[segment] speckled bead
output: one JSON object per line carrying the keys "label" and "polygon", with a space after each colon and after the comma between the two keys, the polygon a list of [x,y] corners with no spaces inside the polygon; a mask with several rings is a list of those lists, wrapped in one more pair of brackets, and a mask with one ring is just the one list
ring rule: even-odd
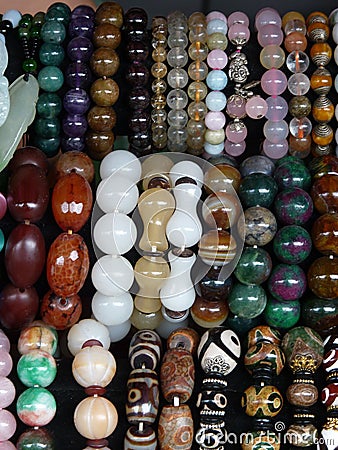
{"label": "speckled bead", "polygon": [[312,241],[310,235],[306,229],[297,225],[289,225],[278,230],[273,242],[274,253],[281,262],[289,264],[298,264],[306,260],[310,255],[312,247]]}
{"label": "speckled bead", "polygon": [[279,264],[274,267],[268,282],[268,288],[270,293],[278,300],[283,301],[296,300],[302,297],[306,290],[307,285],[306,276],[303,270],[300,266],[294,264],[290,265],[284,264]]}
{"label": "speckled bead", "polygon": [[276,214],[277,218],[282,224],[289,225],[293,224],[298,225],[302,225],[309,221],[313,212],[313,204],[310,195],[302,189],[298,188],[289,188],[282,191],[276,196],[274,204]]}

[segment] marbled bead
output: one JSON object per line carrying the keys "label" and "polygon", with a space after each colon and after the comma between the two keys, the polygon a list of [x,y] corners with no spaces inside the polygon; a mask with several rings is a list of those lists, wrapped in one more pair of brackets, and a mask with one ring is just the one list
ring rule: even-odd
{"label": "marbled bead", "polygon": [[117,118],[115,110],[111,107],[107,106],[99,106],[95,105],[88,111],[87,117],[88,123],[91,129],[96,132],[106,132],[110,130],[115,127]]}
{"label": "marbled bead", "polygon": [[37,112],[41,117],[48,118],[53,118],[58,116],[61,112],[62,108],[62,104],[61,99],[59,95],[53,93],[49,93],[45,92],[40,95],[39,96],[36,107],[37,108]]}
{"label": "marbled bead", "polygon": [[196,352],[199,341],[199,336],[197,332],[193,328],[183,327],[184,328],[179,328],[171,332],[167,339],[167,349],[182,349],[190,352],[193,356]]}
{"label": "marbled bead", "polygon": [[241,283],[248,284],[260,284],[266,281],[270,274],[272,267],[272,263],[271,258],[268,252],[262,248],[246,247],[243,251],[239,260],[236,266],[234,273],[236,277]]}
{"label": "marbled bead", "polygon": [[90,89],[90,94],[94,102],[99,106],[107,107],[108,106],[113,106],[116,102],[119,96],[119,88],[117,83],[113,79],[109,78],[103,79],[105,78],[100,78],[95,80]]}
{"label": "marbled bead", "polygon": [[43,297],[40,307],[40,312],[42,320],[48,325],[58,330],[63,330],[68,328],[77,323],[80,318],[82,311],[82,305],[80,297],[77,295],[66,297],[60,297],[50,290]]}
{"label": "marbled bead", "polygon": [[236,283],[233,287],[229,295],[228,302],[230,311],[234,314],[246,318],[252,318],[256,317],[263,312],[266,305],[267,298],[264,290],[261,286],[257,285],[245,285],[241,283]]}
{"label": "marbled bead", "polygon": [[69,89],[65,94],[63,98],[63,105],[66,111],[71,114],[85,114],[90,106],[90,99],[88,93],[83,89]]}
{"label": "marbled bead", "polygon": [[310,235],[306,229],[297,225],[289,225],[279,229],[273,242],[274,253],[281,262],[289,264],[298,264],[304,261],[311,253],[312,243]]}
{"label": "marbled bead", "polygon": [[75,138],[84,136],[84,135],[87,130],[88,126],[87,121],[85,116],[81,114],[68,114],[63,117],[62,121],[62,125],[63,131],[67,136]]}
{"label": "marbled bead", "polygon": [[280,222],[286,225],[296,224],[297,225],[303,225],[311,218],[313,210],[313,204],[310,195],[302,189],[298,188],[289,188],[282,191],[276,196],[274,204],[277,218]]}
{"label": "marbled bead", "polygon": [[55,92],[59,90],[63,85],[64,77],[62,71],[58,67],[54,66],[44,66],[39,72],[38,77],[39,87],[48,92]]}
{"label": "marbled bead", "polygon": [[95,12],[95,21],[97,24],[104,23],[110,23],[115,24],[119,28],[121,28],[123,24],[123,9],[121,5],[117,2],[102,2]]}
{"label": "marbled bead", "polygon": [[151,330],[141,330],[134,334],[130,342],[129,355],[130,363],[133,369],[142,368],[143,365],[148,369],[155,370],[159,360],[161,351],[161,342],[160,338],[157,333]]}
{"label": "marbled bead", "polygon": [[244,213],[245,219],[245,243],[248,245],[254,245],[263,246],[267,244],[272,240],[276,233],[277,229],[277,223],[276,219],[274,215],[271,211],[266,208],[260,207],[254,207],[246,209]]}
{"label": "marbled bead", "polygon": [[278,389],[274,386],[250,386],[244,391],[241,402],[241,406],[245,409],[246,414],[252,417],[263,418],[276,416],[282,408],[283,404],[283,399],[281,394]]}
{"label": "marbled bead", "polygon": [[295,445],[297,447],[308,447],[315,444],[318,439],[318,431],[316,427],[311,423],[301,424],[293,424],[289,426],[286,432],[286,437],[288,441],[291,445]]}
{"label": "marbled bead", "polygon": [[131,426],[127,431],[124,442],[124,450],[138,450],[142,449],[147,450],[157,450],[157,440],[156,435],[154,431],[151,427],[147,426],[141,431],[137,426]]}
{"label": "marbled bead", "polygon": [[274,267],[268,282],[268,288],[271,294],[278,300],[282,301],[297,300],[304,294],[307,286],[306,276],[303,270],[300,266],[293,264],[294,265],[283,264],[279,264]]}
{"label": "marbled bead", "polygon": [[99,77],[105,77],[103,76],[109,77],[115,75],[120,65],[120,61],[119,57],[116,52],[116,51],[109,48],[104,47],[100,47],[94,51],[91,56],[90,61],[90,66],[95,75]]}
{"label": "marbled bead", "polygon": [[31,428],[22,433],[19,438],[17,442],[17,449],[21,450],[25,450],[36,449],[40,447],[44,450],[52,450],[55,448],[53,439],[47,429],[43,428]]}
{"label": "marbled bead", "polygon": [[65,56],[65,52],[63,48],[60,44],[52,43],[43,43],[39,51],[39,56],[41,63],[45,65],[49,65],[60,66],[63,61]]}
{"label": "marbled bead", "polygon": [[246,176],[242,181],[238,193],[244,207],[247,208],[254,206],[260,206],[268,208],[272,203],[277,193],[278,189],[277,184],[273,178],[260,173],[257,173]]}
{"label": "marbled bead", "polygon": [[129,376],[127,385],[128,395],[126,405],[126,412],[128,423],[135,424],[142,422],[146,424],[150,424],[154,422],[157,415],[159,403],[159,390],[157,374],[153,370],[141,368],[132,370]]}
{"label": "marbled bead", "polygon": [[56,411],[56,402],[54,396],[46,389],[38,387],[31,387],[24,391],[19,397],[17,401],[17,412],[20,419],[23,422],[27,425],[34,427],[47,425],[54,418]]}
{"label": "marbled bead", "polygon": [[212,328],[221,325],[226,319],[229,313],[229,309],[227,303],[223,300],[217,300],[213,301],[207,300],[201,297],[197,297],[193,305],[190,309],[191,316],[195,323],[204,328]]}
{"label": "marbled bead", "polygon": [[59,44],[63,42],[66,36],[66,31],[65,27],[62,23],[55,21],[46,21],[42,26],[40,31],[41,37],[44,42],[51,43],[55,43]]}
{"label": "marbled bead", "polygon": [[303,407],[307,408],[315,404],[318,398],[318,391],[315,385],[308,383],[292,383],[288,388],[286,392],[286,396],[289,403],[297,407]]}
{"label": "marbled bead", "polygon": [[168,349],[164,356],[161,367],[161,386],[163,395],[168,402],[172,402],[175,396],[179,397],[181,402],[185,403],[191,396],[194,384],[195,373],[193,359],[191,353],[185,350],[177,349]]}
{"label": "marbled bead", "polygon": [[320,178],[324,175],[338,175],[338,157],[333,155],[326,155],[324,156],[320,156],[313,158],[309,165],[309,169],[314,179]]}
{"label": "marbled bead", "polygon": [[170,450],[174,449],[187,450],[191,448],[193,441],[193,421],[190,409],[188,405],[180,405],[179,407],[169,406],[164,406],[159,419],[158,433],[158,437],[160,444],[160,448],[163,450]]}
{"label": "marbled bead", "polygon": [[57,347],[58,339],[56,331],[42,322],[35,321],[30,324],[30,325],[22,330],[18,342],[18,350],[21,355],[25,354],[31,351],[36,349],[40,349],[53,355],[56,351]]}
{"label": "marbled bead", "polygon": [[313,200],[315,207],[320,214],[331,213],[338,212],[338,175],[324,175],[316,180],[313,185],[311,191],[311,196]]}
{"label": "marbled bead", "polygon": [[300,318],[301,314],[301,305],[299,300],[288,301],[288,302],[276,300],[274,297],[269,297],[264,312],[264,317],[266,321],[270,326],[275,327],[282,330],[286,330],[295,326]]}
{"label": "marbled bead", "polygon": [[326,299],[333,299],[338,297],[338,270],[337,257],[332,257],[324,256],[315,260],[311,265],[308,271],[308,281],[309,287],[316,296]]}
{"label": "marbled bead", "polygon": [[326,213],[317,218],[313,225],[311,233],[313,243],[316,249],[321,253],[330,255],[331,254],[338,256],[338,215],[337,213],[329,214],[331,213]]}
{"label": "marbled bead", "polygon": [[22,355],[18,362],[17,370],[20,381],[27,387],[32,387],[37,385],[41,387],[48,387],[54,380],[56,376],[56,363],[54,358],[47,352],[40,350],[32,350],[26,354]]}
{"label": "marbled bead", "polygon": [[282,164],[277,167],[274,173],[274,178],[278,185],[280,189],[286,188],[297,187],[307,191],[311,184],[311,176],[309,171],[305,165],[301,163],[297,162],[289,163]]}

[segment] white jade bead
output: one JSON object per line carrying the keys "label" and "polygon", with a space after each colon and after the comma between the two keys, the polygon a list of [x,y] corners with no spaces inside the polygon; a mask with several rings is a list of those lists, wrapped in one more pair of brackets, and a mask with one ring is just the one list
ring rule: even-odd
{"label": "white jade bead", "polygon": [[97,320],[107,326],[116,325],[123,323],[129,319],[133,311],[134,304],[132,297],[129,292],[114,297],[102,295],[100,292],[96,292],[93,297],[92,302],[92,310],[94,315]]}
{"label": "white jade bead", "polygon": [[135,155],[128,151],[124,150],[115,150],[104,157],[101,163],[100,168],[100,175],[102,179],[106,178],[113,174],[116,175],[118,174],[128,178],[135,183],[139,182],[141,175],[141,164],[139,160]]}
{"label": "white jade bead", "polygon": [[91,275],[94,286],[96,290],[107,296],[115,296],[120,295],[129,290],[133,283],[134,277],[133,267],[127,259],[121,256],[105,255],[97,260],[93,267]]}
{"label": "white jade bead", "polygon": [[102,180],[98,185],[96,197],[97,203],[101,210],[106,213],[117,211],[122,213],[129,214],[136,207],[139,195],[138,189],[134,181],[120,174],[115,174]]}
{"label": "white jade bead", "polygon": [[69,331],[67,339],[69,351],[75,356],[81,349],[84,343],[89,340],[96,340],[100,342],[104,348],[108,349],[110,345],[110,338],[108,328],[104,325],[100,323],[93,319],[83,319],[73,326]]}

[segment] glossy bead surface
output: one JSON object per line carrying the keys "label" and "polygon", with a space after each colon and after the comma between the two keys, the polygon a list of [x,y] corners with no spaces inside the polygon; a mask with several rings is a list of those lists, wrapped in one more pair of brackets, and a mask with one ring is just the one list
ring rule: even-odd
{"label": "glossy bead surface", "polygon": [[248,245],[254,245],[263,246],[269,243],[274,237],[276,233],[277,229],[277,223],[276,219],[274,215],[271,211],[266,208],[260,207],[255,206],[247,209],[244,213],[245,219],[245,243]]}
{"label": "glossy bead surface", "polygon": [[274,253],[281,262],[289,264],[298,264],[304,261],[310,254],[312,246],[312,243],[310,235],[305,228],[295,225],[289,225],[279,229],[273,242]]}
{"label": "glossy bead surface", "polygon": [[52,290],[58,295],[65,297],[77,294],[84,284],[89,268],[89,259],[88,250],[84,240],[80,235],[63,233],[55,239],[50,248],[47,259],[46,268],[48,282]]}
{"label": "glossy bead surface", "polygon": [[294,384],[291,384],[286,391],[286,395],[288,402],[297,407],[303,407],[307,408],[315,404],[318,398],[318,392],[317,388],[313,384],[305,383],[298,383]]}
{"label": "glossy bead surface", "polygon": [[57,346],[58,341],[57,334],[52,328],[44,324],[43,322],[35,321],[26,328],[21,331],[20,336],[18,342],[18,350],[21,355],[26,354],[35,349],[42,350],[51,354],[52,356],[56,352]]}
{"label": "glossy bead surface", "polygon": [[159,361],[161,350],[161,342],[160,338],[156,332],[151,330],[143,330],[135,333],[132,338],[130,342],[129,353],[129,358],[131,366],[135,369],[140,369],[144,365],[148,369],[155,370]]}
{"label": "glossy bead surface", "polygon": [[281,342],[281,333],[276,329],[266,325],[260,325],[252,328],[248,331],[247,336],[247,347],[249,348],[255,345],[260,342],[268,342],[275,345],[279,346]]}
{"label": "glossy bead surface", "polygon": [[283,399],[281,394],[277,388],[273,386],[265,386],[261,387],[255,386],[251,386],[244,391],[241,402],[241,406],[245,409],[246,414],[252,417],[262,418],[269,417],[273,417],[277,415],[280,411],[283,405]]}
{"label": "glossy bead surface", "polygon": [[226,319],[228,315],[229,309],[227,303],[223,300],[218,300],[213,301],[207,300],[201,297],[197,297],[193,305],[190,309],[191,316],[195,323],[204,328],[213,328],[218,326],[222,324]]}
{"label": "glossy bead surface", "polygon": [[146,424],[151,424],[156,420],[159,404],[159,386],[157,374],[152,369],[132,369],[127,383],[128,397],[127,396],[126,411],[127,419],[130,424],[136,424],[142,422]]}
{"label": "glossy bead surface", "polygon": [[122,256],[118,255],[104,255],[96,261],[92,269],[91,276],[94,287],[102,294],[109,297],[114,297],[123,294],[131,288],[134,278],[133,269],[130,262]]}
{"label": "glossy bead surface", "polygon": [[338,175],[324,175],[315,181],[312,187],[311,192],[311,196],[313,200],[316,210],[321,214],[330,213],[334,213],[338,211]]}
{"label": "glossy bead surface", "polygon": [[1,409],[0,412],[0,432],[1,446],[3,441],[5,441],[5,442],[13,436],[15,432],[16,428],[16,421],[14,415],[9,411],[5,409]]}
{"label": "glossy bead surface", "polygon": [[162,450],[180,449],[185,450],[189,450],[193,442],[193,421],[190,409],[188,405],[180,405],[179,407],[169,406],[165,405],[163,408],[159,418],[158,437]]}
{"label": "glossy bead surface", "polygon": [[311,176],[309,171],[305,165],[297,162],[293,162],[295,163],[282,164],[277,167],[274,174],[274,178],[278,185],[280,189],[286,188],[297,187],[302,189],[306,191],[309,189],[311,182]]}
{"label": "glossy bead surface", "polygon": [[320,252],[324,254],[332,254],[338,257],[338,235],[337,231],[338,227],[338,214],[332,214],[326,213],[317,218],[313,225],[311,234],[315,248]]}
{"label": "glossy bead surface", "polygon": [[228,302],[230,311],[234,314],[248,319],[256,317],[263,312],[266,305],[267,298],[264,290],[261,286],[257,285],[245,285],[240,283],[236,283],[233,287],[229,295]]}
{"label": "glossy bead surface", "polygon": [[80,297],[76,295],[65,297],[60,297],[50,290],[43,297],[40,308],[41,319],[48,325],[58,330],[63,330],[68,328],[77,323],[80,318],[82,311],[82,305]]}
{"label": "glossy bead surface", "polygon": [[272,203],[278,190],[277,184],[273,178],[262,174],[251,174],[244,178],[241,183],[238,193],[244,207],[247,208],[254,206],[260,206],[268,208]]}
{"label": "glossy bead surface", "polygon": [[271,375],[279,375],[283,368],[285,363],[285,359],[284,355],[279,346],[270,342],[262,341],[255,344],[250,347],[245,355],[244,359],[244,363],[245,367],[249,372],[251,374],[262,371],[269,371]]}
{"label": "glossy bead surface", "polygon": [[33,427],[46,425],[51,422],[55,415],[56,411],[56,402],[52,394],[46,389],[38,387],[31,387],[24,391],[19,397],[17,401],[17,413],[21,421],[27,425]]}
{"label": "glossy bead surface", "polygon": [[156,450],[157,446],[157,440],[156,435],[153,429],[148,426],[144,427],[143,431],[140,431],[137,426],[131,426],[127,431],[125,436],[124,445],[126,450],[137,450],[141,448],[148,450]]}
{"label": "glossy bead surface", "polygon": [[12,358],[9,353],[4,350],[0,350],[1,359],[0,362],[0,376],[3,377],[7,377],[10,373],[12,370],[13,366],[13,362]]}
{"label": "glossy bead surface", "polygon": [[90,94],[93,101],[99,106],[107,107],[108,106],[113,106],[116,102],[119,96],[119,88],[117,84],[113,79],[109,78],[103,79],[105,78],[97,78],[91,86],[90,90]]}
{"label": "glossy bead surface", "polygon": [[337,317],[338,311],[338,299],[327,300],[329,299],[322,299],[314,296],[305,300],[305,301],[302,305],[302,318],[305,325],[312,328],[316,331],[320,333],[324,336],[326,336],[330,334],[334,334],[337,329],[338,325],[338,321]]}
{"label": "glossy bead surface", "polygon": [[291,328],[296,325],[301,315],[301,305],[299,300],[289,301],[288,302],[276,300],[274,297],[270,297],[267,302],[266,307],[264,311],[264,317],[268,325],[275,327],[282,330]]}
{"label": "glossy bead surface", "polygon": [[293,424],[289,426],[286,432],[286,437],[290,444],[295,445],[298,447],[307,447],[313,445],[318,439],[318,431],[316,427],[311,423],[304,424]]}
{"label": "glossy bead surface", "polygon": [[93,181],[94,175],[94,166],[92,160],[85,153],[77,151],[69,151],[61,154],[56,162],[54,167],[56,174],[56,179],[60,178],[60,177],[73,171],[81,175],[90,183]]}
{"label": "glossy bead surface", "polygon": [[274,267],[268,282],[268,288],[271,294],[278,300],[282,301],[297,300],[304,294],[307,286],[306,277],[305,272],[297,265],[279,264]]}
{"label": "glossy bead surface", "polygon": [[17,369],[18,377],[23,384],[28,387],[33,387],[37,385],[41,387],[48,387],[54,380],[56,376],[56,363],[54,358],[48,353],[41,350],[31,350],[29,353],[22,355],[18,362]]}
{"label": "glossy bead surface", "polygon": [[277,195],[274,204],[277,218],[282,224],[289,225],[293,224],[298,225],[303,225],[311,218],[313,210],[313,204],[310,195],[302,189],[298,188],[289,188],[282,191]]}
{"label": "glossy bead surface", "polygon": [[338,270],[337,258],[331,258],[327,256],[323,256],[315,260],[311,265],[308,271],[308,280],[309,286],[313,293],[319,297],[326,299],[333,299],[338,297],[338,280],[337,276]]}
{"label": "glossy bead surface", "polygon": [[262,248],[246,247],[243,251],[239,260],[236,266],[234,273],[236,277],[241,283],[248,284],[260,284],[266,281],[270,274],[272,267],[272,261],[270,256],[268,252]]}
{"label": "glossy bead surface", "polygon": [[5,408],[7,407],[14,401],[16,392],[15,387],[13,383],[9,378],[2,376],[0,378],[0,408]]}

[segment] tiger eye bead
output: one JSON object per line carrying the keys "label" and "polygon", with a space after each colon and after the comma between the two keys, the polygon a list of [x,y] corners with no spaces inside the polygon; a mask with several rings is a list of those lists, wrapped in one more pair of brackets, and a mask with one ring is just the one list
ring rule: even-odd
{"label": "tiger eye bead", "polygon": [[323,256],[315,260],[311,265],[308,271],[308,283],[310,288],[314,294],[321,298],[328,299],[333,299],[338,297],[338,258],[332,258],[327,256]]}
{"label": "tiger eye bead", "polygon": [[119,28],[115,25],[110,23],[101,23],[94,29],[93,36],[93,42],[95,47],[108,47],[114,50],[121,44],[121,32]]}
{"label": "tiger eye bead", "polygon": [[116,51],[110,48],[106,47],[100,47],[94,51],[90,59],[90,66],[95,75],[99,77],[105,77],[103,76],[109,77],[114,75],[117,71],[120,65],[120,61]]}
{"label": "tiger eye bead", "polygon": [[329,44],[325,43],[314,43],[310,50],[310,56],[314,64],[318,66],[326,66],[330,61],[332,57],[332,49]]}
{"label": "tiger eye bead", "polygon": [[311,192],[311,196],[313,200],[315,207],[320,214],[331,213],[338,212],[338,175],[323,175],[322,177],[316,180],[312,187]]}
{"label": "tiger eye bead", "polygon": [[102,107],[110,106],[114,105],[118,99],[119,95],[119,89],[118,85],[115,81],[110,78],[105,79],[100,77],[99,79],[95,80],[91,86],[90,90],[90,94],[94,102],[99,106],[104,106]]}
{"label": "tiger eye bead", "polygon": [[85,141],[86,139],[87,152],[89,156],[93,159],[97,160],[101,160],[109,153],[113,150],[113,147],[115,138],[113,132],[110,131],[100,132],[89,131],[86,135]]}

